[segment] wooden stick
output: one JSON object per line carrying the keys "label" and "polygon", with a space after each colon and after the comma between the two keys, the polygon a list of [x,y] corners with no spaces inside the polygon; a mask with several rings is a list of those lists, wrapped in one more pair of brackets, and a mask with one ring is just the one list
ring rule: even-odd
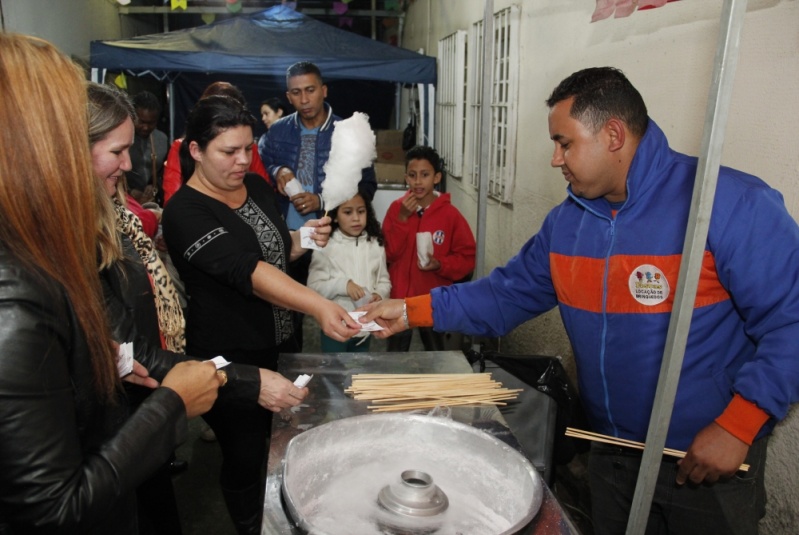
{"label": "wooden stick", "polygon": [[[637,441],[604,435],[598,433],[567,427],[565,434],[566,436],[610,444],[624,447],[628,447],[640,450],[644,450],[645,444]],[[680,458],[685,458],[686,452],[670,448],[664,448],[663,453],[670,456]],[[740,465],[738,471],[748,471],[751,466],[745,463]]]}

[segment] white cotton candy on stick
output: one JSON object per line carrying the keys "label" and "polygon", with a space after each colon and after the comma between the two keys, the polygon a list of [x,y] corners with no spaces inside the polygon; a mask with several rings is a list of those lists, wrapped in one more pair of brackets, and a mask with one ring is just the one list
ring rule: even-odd
{"label": "white cotton candy on stick", "polygon": [[362,176],[362,169],[369,166],[376,157],[375,136],[369,125],[368,115],[357,111],[349,118],[335,123],[332,137],[330,154],[327,162],[324,167],[326,178],[321,185],[325,211],[332,210],[353,197],[358,193],[358,185]]}

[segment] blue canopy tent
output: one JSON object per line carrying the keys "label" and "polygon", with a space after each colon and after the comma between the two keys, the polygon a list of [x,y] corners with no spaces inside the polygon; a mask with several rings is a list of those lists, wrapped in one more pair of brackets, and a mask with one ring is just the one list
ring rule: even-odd
{"label": "blue canopy tent", "polygon": [[[245,16],[240,16],[195,28],[122,40],[91,42],[90,63],[95,79],[102,70],[130,73],[137,76],[151,75],[172,85],[177,82],[184,85],[186,102],[180,102],[183,111],[193,104],[211,75],[244,87],[248,84],[258,86],[262,98],[285,92],[285,70],[296,61],[311,61],[318,65],[326,81],[376,81],[409,84],[421,84],[429,90],[436,81],[436,59],[344,31],[306,16],[283,5],[278,5],[264,11]],[[174,126],[175,100],[182,100],[180,92],[174,92],[170,104],[170,117]],[[275,88],[270,92],[263,91],[270,87]]]}

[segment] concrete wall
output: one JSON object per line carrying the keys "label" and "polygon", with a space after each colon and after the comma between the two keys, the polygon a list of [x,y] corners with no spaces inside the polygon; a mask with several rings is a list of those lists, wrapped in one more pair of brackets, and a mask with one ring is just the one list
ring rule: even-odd
{"label": "concrete wall", "polygon": [[[693,154],[699,153],[722,4],[721,0],[682,0],[654,10],[638,12],[627,18],[589,23],[595,3],[587,0],[495,0],[495,12],[514,3],[521,7],[521,67],[516,185],[512,207],[490,204],[487,214],[487,268],[504,264],[539,227],[546,213],[565,197],[565,185],[560,172],[549,167],[553,143],[548,139],[546,98],[555,85],[570,73],[588,66],[612,65],[622,69],[645,97],[651,116],[658,122],[676,150]],[[795,218],[799,217],[799,153],[795,131],[799,116],[799,0],[750,0],[746,15],[722,163],[757,175],[784,194],[787,207]],[[767,473],[769,492],[769,512],[762,524],[761,533],[799,533],[799,463],[794,458],[799,439],[799,417],[796,410],[776,430],[771,443]],[[438,40],[483,18],[483,0],[415,0],[406,15],[402,46],[436,55]],[[563,355],[571,367],[571,350],[556,311],[527,323],[502,340],[502,349],[509,352]],[[474,226],[476,219],[476,191],[458,180],[447,181],[454,202]]]}

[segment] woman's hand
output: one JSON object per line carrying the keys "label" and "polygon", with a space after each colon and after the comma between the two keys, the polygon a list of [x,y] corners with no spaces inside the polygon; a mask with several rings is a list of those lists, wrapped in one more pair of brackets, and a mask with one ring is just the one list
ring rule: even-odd
{"label": "woman's hand", "polygon": [[[332,229],[330,216],[324,216],[324,217],[307,221],[303,226],[313,228],[313,233],[312,240],[320,247],[325,247],[328,243]],[[290,261],[294,261],[307,252],[302,246],[301,232],[298,229],[290,232],[292,241],[290,257]]]}
{"label": "woman's hand", "polygon": [[210,410],[218,395],[218,390],[226,381],[226,376],[223,369],[218,374],[214,362],[184,361],[175,365],[166,376],[162,382],[162,386],[174,390],[182,399],[186,409],[187,417],[191,418],[202,414]]}
{"label": "woman's hand", "polygon": [[290,380],[275,372],[264,369],[259,369],[261,383],[258,401],[259,405],[268,410],[275,412],[279,412],[283,409],[298,405],[308,394],[308,388],[299,388],[293,384]]}
{"label": "woman's hand", "polygon": [[153,389],[158,387],[159,385],[158,381],[149,376],[148,369],[134,359],[133,364],[132,372],[122,378],[123,381]]}
{"label": "woman's hand", "polygon": [[352,301],[357,301],[364,297],[366,294],[365,290],[360,286],[351,280],[347,281],[347,293]]}
{"label": "woman's hand", "polygon": [[327,244],[333,229],[331,226],[332,220],[329,216],[325,216],[319,219],[307,221],[304,226],[314,228],[313,239],[316,244],[320,247],[325,247]]}
{"label": "woman's hand", "polygon": [[404,299],[390,299],[380,301],[375,303],[371,303],[359,308],[359,310],[365,310],[367,313],[359,318],[359,322],[365,324],[375,320],[384,330],[374,332],[371,334],[378,338],[386,338],[394,334],[407,330],[408,328],[403,317],[403,311],[405,307]]}
{"label": "woman's hand", "polygon": [[349,339],[360,331],[361,325],[350,316],[346,310],[339,305],[331,301],[325,299],[321,299],[319,305],[315,307],[311,313],[319,324],[325,334],[336,341],[343,342]]}
{"label": "woman's hand", "polygon": [[377,302],[382,300],[382,296],[377,293],[372,293],[369,303],[372,303]]}

